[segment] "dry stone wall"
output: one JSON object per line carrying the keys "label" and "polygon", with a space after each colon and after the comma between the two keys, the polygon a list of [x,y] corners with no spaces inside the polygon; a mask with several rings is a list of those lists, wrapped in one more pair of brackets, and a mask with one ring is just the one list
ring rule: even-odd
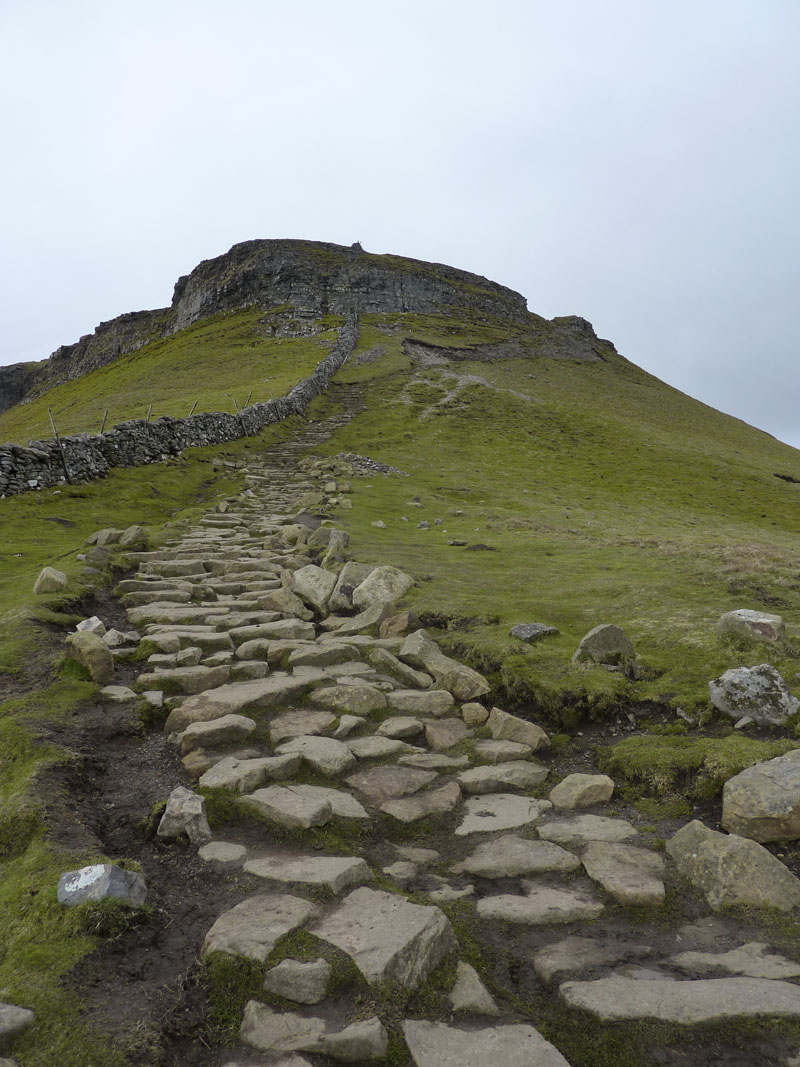
{"label": "dry stone wall", "polygon": [[105,434],[82,434],[31,442],[25,447],[12,444],[0,446],[0,493],[2,497],[49,486],[86,482],[105,475],[110,468],[136,466],[163,460],[191,447],[227,442],[255,434],[265,427],[304,412],[311,401],[325,390],[332,377],[354,349],[358,338],[358,316],[352,312],[347,317],[332,351],[317,366],[311,375],[299,382],[284,396],[250,406],[235,414],[221,412],[197,414],[186,418],[162,417],[152,421],[136,420],[121,423]]}

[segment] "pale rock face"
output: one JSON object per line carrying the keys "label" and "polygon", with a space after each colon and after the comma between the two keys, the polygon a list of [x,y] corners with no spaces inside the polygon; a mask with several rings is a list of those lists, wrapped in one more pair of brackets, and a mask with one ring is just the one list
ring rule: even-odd
{"label": "pale rock face", "polygon": [[667,850],[681,873],[702,893],[713,910],[730,905],[769,907],[789,911],[800,904],[800,882],[783,863],[755,841],[711,830],[698,820],[693,820],[678,831],[667,843]]}
{"label": "pale rock face", "polygon": [[145,880],[141,874],[121,868],[112,864],[96,864],[61,875],[58,885],[57,896],[59,903],[72,907],[88,901],[98,901],[111,898],[120,900],[134,907],[144,906],[147,894]]}
{"label": "pale rock face", "polygon": [[750,716],[757,725],[781,725],[797,711],[799,704],[776,669],[767,663],[752,667],[738,667],[726,671],[717,679],[709,682],[710,701],[719,711],[737,720],[744,716]]}
{"label": "pale rock face", "polygon": [[727,781],[723,790],[722,826],[732,833],[761,842],[800,839],[800,748],[774,759],[753,765]]}

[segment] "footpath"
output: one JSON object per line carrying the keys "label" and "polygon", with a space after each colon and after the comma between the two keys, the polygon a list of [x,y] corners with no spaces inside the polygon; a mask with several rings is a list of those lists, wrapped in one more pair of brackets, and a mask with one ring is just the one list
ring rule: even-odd
{"label": "footpath", "polygon": [[[443,653],[402,602],[415,579],[394,567],[351,560],[348,533],[326,515],[347,516],[355,467],[345,460],[317,460],[306,453],[336,430],[335,418],[247,462],[247,488],[162,549],[131,553],[139,571],[116,586],[129,622],[111,641],[101,620],[88,620],[80,654],[95,672],[106,655],[120,665],[138,648],[138,675],[123,687],[110,678],[100,694],[108,706],[146,706],[165,726],[156,743],[181,754],[174,788],[154,819],[155,848],[198,858],[213,885],[225,883],[224,905],[198,936],[195,953],[218,978],[211,1004],[242,998],[235,1046],[202,1061],[222,1067],[295,1067],[360,1062],[411,1063],[421,1067],[569,1067],[551,1017],[575,1027],[633,1022],[673,1024],[677,1045],[654,1052],[652,1063],[799,1063],[785,1039],[741,1046],[733,1030],[694,1050],[691,1027],[771,1018],[800,1019],[800,965],[756,937],[758,927],[719,910],[729,899],[719,885],[746,882],[753,870],[721,861],[715,874],[697,874],[697,858],[714,833],[696,821],[678,829],[665,846],[647,834],[645,817],[616,803],[614,781],[588,767],[562,776],[551,756],[543,727],[494,705],[486,677]],[[148,865],[140,874],[107,864],[64,876],[59,896],[66,905],[108,893],[138,906],[148,898]],[[761,846],[748,842],[767,856],[768,903],[787,912],[797,902],[794,876]],[[687,905],[674,903],[687,878],[695,885]],[[355,388],[345,398],[344,421],[359,401]],[[242,974],[252,995],[240,997]]]}

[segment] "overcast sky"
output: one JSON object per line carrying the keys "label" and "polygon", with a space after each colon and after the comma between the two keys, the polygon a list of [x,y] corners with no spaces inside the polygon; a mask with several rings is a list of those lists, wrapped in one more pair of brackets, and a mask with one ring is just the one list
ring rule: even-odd
{"label": "overcast sky", "polygon": [[242,239],[292,237],[361,244],[369,251],[398,253],[473,270],[524,293],[530,309],[544,315],[582,314],[627,357],[682,390],[800,447],[797,344],[800,279],[800,2],[794,0],[512,0],[407,0],[399,5],[363,0],[136,0],[0,0],[2,266],[0,270],[0,364],[42,358],[121,312],[168,305],[176,277]]}

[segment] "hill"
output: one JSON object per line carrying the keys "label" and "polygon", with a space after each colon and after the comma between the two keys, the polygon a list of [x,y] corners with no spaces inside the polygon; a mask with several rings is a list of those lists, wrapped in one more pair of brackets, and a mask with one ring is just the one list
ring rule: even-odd
{"label": "hill", "polygon": [[[346,314],[359,311],[359,344],[309,413],[228,444],[188,450],[166,462],[113,470],[102,480],[0,499],[0,945],[0,1000],[35,1003],[42,1031],[21,1047],[24,1064],[152,1064],[156,1046],[175,1063],[209,1064],[238,1026],[244,999],[261,995],[262,970],[216,962],[196,976],[196,935],[214,893],[237,896],[239,876],[207,874],[153,844],[154,802],[163,801],[181,765],[161,734],[159,713],[141,706],[130,720],[98,707],[96,689],[64,651],[63,632],[91,613],[127,625],[109,585],[141,562],[146,583],[151,559],[87,546],[85,539],[103,527],[143,523],[168,557],[247,524],[247,551],[269,551],[276,532],[246,519],[256,489],[266,516],[305,495],[308,522],[329,522],[349,533],[348,555],[366,564],[394,564],[416,579],[403,601],[446,651],[483,672],[491,689],[484,699],[541,725],[550,735],[551,780],[529,796],[544,798],[556,778],[576,770],[605,769],[617,782],[609,816],[631,818],[653,851],[691,816],[719,825],[723,782],[744,767],[794,748],[798,724],[735,726],[710,708],[708,682],[729,668],[770,662],[800,696],[800,548],[800,452],[691,398],[635,366],[578,316],[547,320],[529,311],[520,294],[453,268],[306,241],[241,244],[178,281],[170,308],[120,317],[40,365],[9,369],[0,438],[22,442],[47,435],[51,407],[61,431],[77,433],[127,419],[243,406],[284,392],[328,353]],[[798,1023],[694,1030],[604,1024],[571,1013],[528,973],[541,931],[520,935],[499,922],[479,930],[467,900],[446,904],[464,953],[516,1017],[533,1023],[578,1067],[643,1067],[658,1063],[704,1063],[721,1046],[731,1062],[776,1062],[800,1036]],[[157,918],[138,914],[142,934],[117,915],[95,912],[65,919],[54,898],[59,872],[96,858],[100,840],[105,853],[143,863],[165,903],[163,973],[180,989],[182,1024],[165,1008],[159,1033],[136,1027],[124,1012],[127,982],[147,999],[152,990],[124,954],[141,951]],[[310,831],[314,850],[367,856],[383,889],[400,892],[385,872],[391,848],[432,843],[451,862],[454,826],[425,819],[401,835],[381,815],[359,830],[340,826]],[[658,913],[608,904],[613,937],[668,947],[679,923],[710,921],[706,908],[673,875]],[[602,622],[621,626],[634,644],[636,664],[617,670],[572,661],[581,637]],[[718,617],[736,607],[778,612],[787,620],[788,643],[771,645],[716,635]],[[714,918],[720,939],[743,931],[797,956],[797,935],[790,921],[751,912]],[[206,791],[215,830],[262,836],[219,789]],[[213,601],[236,595],[221,543],[207,553]],[[68,595],[33,598],[32,581],[47,563],[68,573]],[[85,1027],[64,975],[89,998],[88,1020],[125,1037],[122,1052]],[[434,983],[409,1009],[413,1015],[445,1017],[441,991]],[[541,622],[559,631],[531,645],[509,635],[513,625]],[[153,649],[146,640],[117,670],[131,682]],[[112,1014],[87,990],[120,980]],[[301,959],[314,959],[319,944],[300,931],[291,948]],[[397,1023],[391,995],[358,994]],[[794,841],[772,848],[790,870],[800,870]],[[197,591],[175,587],[176,601],[195,611]],[[473,753],[470,739],[450,747],[454,759]],[[395,1044],[381,1063],[408,1065]],[[353,979],[338,957],[337,983]],[[598,928],[586,922],[580,935],[599,938]],[[181,942],[175,909],[190,930]],[[281,831],[282,848],[301,840]],[[310,773],[301,782],[329,785]]]}

